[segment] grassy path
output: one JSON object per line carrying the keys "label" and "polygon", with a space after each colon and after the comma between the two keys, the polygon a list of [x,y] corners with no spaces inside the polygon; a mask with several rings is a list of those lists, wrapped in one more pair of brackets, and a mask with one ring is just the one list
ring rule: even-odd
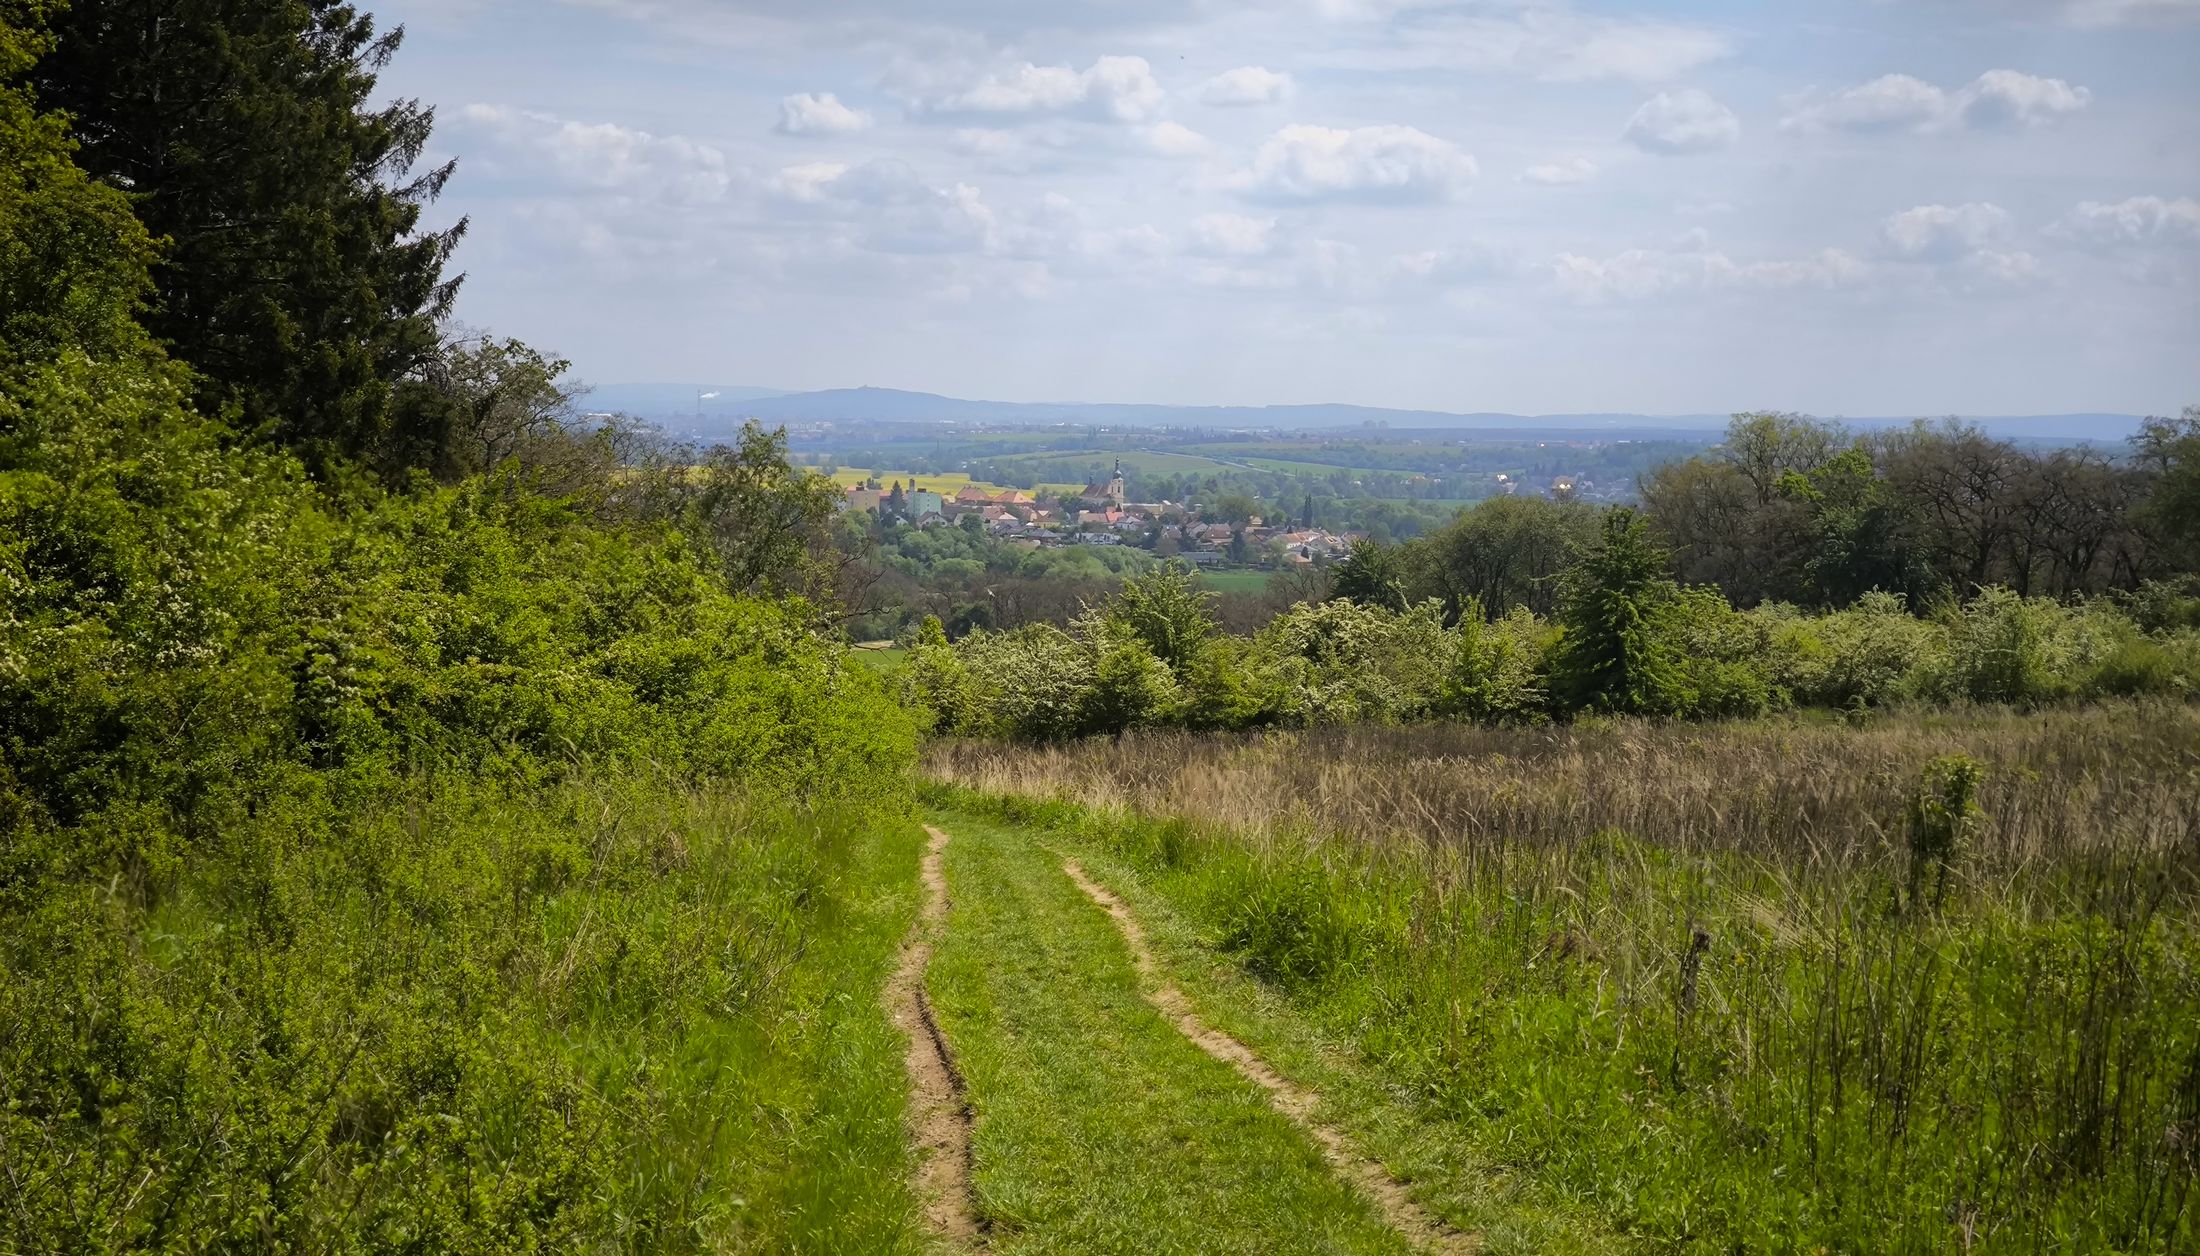
{"label": "grassy path", "polygon": [[1442,1253],[1467,1253],[1479,1250],[1475,1237],[1450,1227],[1421,1208],[1379,1162],[1364,1155],[1338,1126],[1319,1119],[1320,1096],[1275,1070],[1242,1041],[1203,1022],[1183,992],[1162,973],[1136,917],[1119,897],[1090,878],[1074,859],[1063,866],[1080,891],[1111,916],[1128,945],[1135,967],[1147,981],[1146,997],[1190,1041],[1268,1093],[1271,1103],[1316,1141],[1331,1168],[1375,1205],[1386,1222],[1421,1249]]}
{"label": "grassy path", "polygon": [[972,1187],[989,1249],[1003,1252],[1404,1253],[1414,1250],[1366,1198],[1333,1174],[1321,1147],[1275,1106],[1262,1088],[1191,1041],[1147,999],[1132,952],[1113,921],[1072,880],[1057,857],[1014,830],[956,819],[944,854],[950,909],[931,960],[928,982],[936,1015],[962,1072],[974,1118]]}

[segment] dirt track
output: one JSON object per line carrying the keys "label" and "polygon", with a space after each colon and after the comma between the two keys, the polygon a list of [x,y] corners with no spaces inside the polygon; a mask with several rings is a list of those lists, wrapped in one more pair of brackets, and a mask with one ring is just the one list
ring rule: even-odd
{"label": "dirt track", "polygon": [[909,1042],[905,1063],[911,1092],[909,1124],[918,1159],[917,1185],[928,1223],[942,1236],[961,1245],[975,1245],[983,1235],[973,1210],[970,1179],[970,1112],[962,1079],[934,1016],[925,989],[925,972],[931,958],[933,933],[944,924],[948,902],[942,855],[950,837],[937,827],[926,826],[930,839],[922,865],[923,907],[902,950],[897,970],[885,989],[890,1016]]}

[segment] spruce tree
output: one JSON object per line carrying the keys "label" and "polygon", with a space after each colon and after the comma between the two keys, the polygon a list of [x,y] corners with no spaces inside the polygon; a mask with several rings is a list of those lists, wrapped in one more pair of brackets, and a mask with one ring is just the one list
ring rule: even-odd
{"label": "spruce tree", "polygon": [[229,411],[244,431],[297,449],[316,462],[363,457],[389,469],[432,463],[443,440],[440,411],[426,390],[405,384],[438,350],[437,329],[459,285],[442,270],[465,225],[421,231],[421,210],[441,192],[452,166],[412,173],[432,128],[433,110],[411,100],[373,105],[377,73],[398,50],[402,29],[378,35],[370,17],[336,0],[81,0],[55,18],[56,46],[34,72],[41,102],[71,115],[78,162],[98,180],[127,194],[149,232],[166,240],[145,322],[151,332],[200,375],[200,404],[210,412]]}
{"label": "spruce tree", "polygon": [[1678,585],[1668,576],[1669,557],[1653,540],[1643,519],[1629,508],[1614,508],[1604,516],[1600,537],[1569,574],[1560,616],[1564,629],[1553,673],[1553,691],[1565,706],[1607,713],[1649,715],[1682,714],[1689,704],[1678,648],[1673,638],[1672,621],[1679,599]]}

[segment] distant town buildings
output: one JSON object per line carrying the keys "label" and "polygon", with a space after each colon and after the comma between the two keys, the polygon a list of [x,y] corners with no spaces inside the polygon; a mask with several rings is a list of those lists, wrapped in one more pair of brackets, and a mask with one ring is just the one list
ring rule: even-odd
{"label": "distant town buildings", "polygon": [[1021,548],[1138,545],[1197,567],[1256,562],[1301,566],[1338,560],[1360,536],[1286,525],[1269,526],[1257,515],[1242,523],[1207,519],[1197,503],[1130,501],[1120,460],[1107,480],[1087,484],[1081,492],[1061,498],[1058,506],[1042,507],[1032,494],[1016,489],[992,489],[965,483],[950,494],[913,482],[884,490],[861,484],[844,490],[843,509],[888,517],[922,528],[961,526],[971,517],[987,535]]}

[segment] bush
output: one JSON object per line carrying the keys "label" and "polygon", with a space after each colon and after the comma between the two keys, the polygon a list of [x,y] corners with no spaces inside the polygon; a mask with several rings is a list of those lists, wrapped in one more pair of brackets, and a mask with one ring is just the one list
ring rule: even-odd
{"label": "bush", "polygon": [[1495,723],[1530,723],[1544,718],[1549,700],[1544,676],[1547,657],[1557,635],[1524,607],[1516,607],[1495,622],[1485,622],[1479,602],[1470,600],[1460,619],[1454,665],[1446,680],[1439,710],[1448,717]]}
{"label": "bush", "polygon": [[1081,727],[1088,696],[1094,684],[1090,656],[1073,637],[1055,627],[1034,624],[1005,633],[975,632],[955,646],[970,674],[983,713],[972,720],[972,727],[1009,736],[1038,739],[1068,735]]}
{"label": "bush", "polygon": [[1922,694],[1944,668],[1945,647],[1937,627],[1910,614],[1901,595],[1874,591],[1863,596],[1854,607],[1815,620],[1816,635],[1824,647],[1824,666],[1810,691],[1797,690],[1798,701],[1838,708],[1878,706]]}
{"label": "bush", "polygon": [[1440,605],[1430,601],[1401,613],[1348,601],[1299,604],[1275,619],[1255,640],[1260,680],[1268,702],[1267,717],[1277,723],[1299,726],[1361,722],[1393,723],[1427,716],[1438,707],[1456,655],[1456,643],[1442,625]]}
{"label": "bush", "polygon": [[1945,696],[1981,702],[2036,705],[2074,694],[2085,669],[2106,651],[2108,643],[2102,620],[2044,599],[2025,598],[2003,587],[1983,589],[1977,597],[1944,619],[1948,649],[1938,687]]}
{"label": "bush", "polygon": [[1761,619],[1736,612],[1717,590],[1699,588],[1682,591],[1674,605],[1670,630],[1678,647],[1683,704],[1680,713],[1700,717],[1729,717],[1755,715],[1788,701],[1787,693],[1776,690],[1770,675],[1771,636]]}

